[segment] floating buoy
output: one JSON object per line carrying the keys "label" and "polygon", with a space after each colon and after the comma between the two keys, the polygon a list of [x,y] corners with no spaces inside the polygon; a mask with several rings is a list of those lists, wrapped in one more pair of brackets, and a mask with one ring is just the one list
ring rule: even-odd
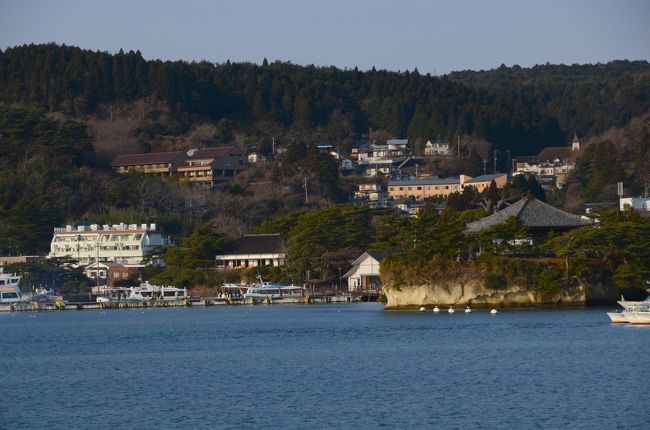
{"label": "floating buoy", "polygon": [[448,313],[453,314],[454,312],[454,311],[453,307],[450,306],[449,310],[448,308]]}
{"label": "floating buoy", "polygon": [[472,312],[469,306],[467,306],[465,310],[465,313],[470,313]]}
{"label": "floating buoy", "polygon": [[423,306],[419,308],[420,313],[421,312],[423,312],[427,309]]}
{"label": "floating buoy", "polygon": [[438,313],[439,311],[439,309],[436,305],[433,310],[433,312]]}
{"label": "floating buoy", "polygon": [[492,309],[490,312],[491,315],[495,315],[499,312],[495,309]]}

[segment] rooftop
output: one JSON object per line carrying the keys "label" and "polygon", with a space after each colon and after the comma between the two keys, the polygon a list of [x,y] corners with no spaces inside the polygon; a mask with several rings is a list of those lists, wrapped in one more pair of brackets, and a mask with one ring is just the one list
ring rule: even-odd
{"label": "rooftop", "polygon": [[218,159],[222,157],[235,150],[235,147],[217,147],[213,148],[197,149],[188,153],[189,155],[188,160],[207,159]]}
{"label": "rooftop", "polygon": [[508,218],[512,216],[516,217],[519,224],[532,229],[538,228],[547,229],[569,229],[594,224],[594,220],[587,218],[565,212],[530,196],[528,196],[504,209],[496,213],[483,218],[479,220],[468,224],[466,230],[467,233],[477,233],[485,229],[505,222]]}
{"label": "rooftop", "polygon": [[125,154],[116,156],[112,163],[111,163],[113,167],[123,166],[144,165],[153,164],[170,163],[180,157],[184,157],[186,155],[181,151],[174,151],[170,152],[160,152],[140,154]]}
{"label": "rooftop", "polygon": [[388,186],[397,186],[430,185],[439,185],[460,184],[460,178],[455,177],[441,179],[437,178],[431,179],[402,180],[389,181]]}
{"label": "rooftop", "polygon": [[271,254],[286,253],[286,249],[282,237],[278,234],[252,234],[250,235],[244,235],[230,243],[224,250],[222,254],[235,254],[239,255],[256,254]]}
{"label": "rooftop", "polygon": [[466,184],[485,182],[488,182],[507,175],[504,173],[493,173],[495,174],[491,174],[481,175],[472,179],[465,181]]}
{"label": "rooftop", "polygon": [[576,158],[576,151],[569,147],[547,147],[542,150],[537,157],[540,163],[547,162],[552,162],[557,159],[562,160],[572,160]]}

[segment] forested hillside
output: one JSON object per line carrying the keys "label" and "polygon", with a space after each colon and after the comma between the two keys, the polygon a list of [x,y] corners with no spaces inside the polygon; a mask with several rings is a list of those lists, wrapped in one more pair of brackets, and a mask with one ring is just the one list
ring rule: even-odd
{"label": "forested hillside", "polygon": [[471,135],[488,140],[501,149],[511,149],[514,155],[535,153],[545,146],[563,146],[575,132],[582,136],[594,134],[615,126],[623,126],[629,119],[650,110],[650,67],[647,62],[622,61],[592,66],[539,66],[531,69],[503,68],[487,72],[460,72],[439,78],[414,72],[362,71],[298,66],[287,63],[264,61],[262,65],[228,62],[224,64],[148,61],[138,52],[111,54],[49,44],[14,47],[0,53],[0,101],[9,104],[24,104],[79,117],[96,114],[99,109],[144,99],[162,101],[172,110],[173,121],[162,122],[152,118],[147,125],[147,133],[186,133],[195,122],[228,119],[236,129],[263,136],[275,129],[299,138],[327,139],[345,147],[370,130],[382,130],[395,137],[452,139],[460,135]]}
{"label": "forested hillside", "polygon": [[611,127],[624,127],[634,116],[647,112],[650,99],[650,65],[645,61],[614,61],[606,64],[582,65],[539,65],[531,68],[511,67],[502,66],[496,69],[485,71],[463,71],[450,73],[449,79],[471,87],[484,89],[493,95],[506,91],[513,91],[530,101],[544,114],[556,118],[562,131],[574,130],[581,136],[589,136],[600,133]]}
{"label": "forested hillside", "polygon": [[[468,137],[490,141],[497,149],[512,149],[512,155],[535,153],[545,146],[564,146],[574,132],[591,139],[566,190],[551,196],[553,201],[577,209],[580,202],[615,199],[616,181],[625,181],[628,191],[639,193],[648,177],[650,89],[650,66],[645,62],[622,61],[592,66],[539,66],[531,69],[503,68],[486,72],[460,72],[439,78],[414,72],[362,71],[297,66],[288,63],[224,64],[148,61],[138,52],[112,54],[50,44],[16,47],[0,52],[0,191],[0,254],[43,253],[48,247],[52,227],[83,220],[101,223],[123,222],[132,223],[155,222],[178,240],[188,235],[198,225],[209,222],[224,236],[246,233],[273,216],[288,216],[346,201],[357,183],[341,179],[334,159],[303,143],[324,139],[344,150],[371,131],[377,136],[422,139]],[[159,178],[114,174],[108,163],[113,154],[228,144],[255,143],[260,151],[270,154],[272,136],[283,143],[285,153],[253,167],[217,189],[203,190]],[[460,210],[477,206],[468,192],[449,201],[450,207]],[[468,158],[456,160],[461,169],[472,156],[471,150]],[[479,171],[483,161],[474,153]]]}

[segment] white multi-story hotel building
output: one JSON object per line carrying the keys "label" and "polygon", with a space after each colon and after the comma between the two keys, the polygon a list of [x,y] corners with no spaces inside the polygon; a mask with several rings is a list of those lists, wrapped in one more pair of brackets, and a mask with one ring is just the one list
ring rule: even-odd
{"label": "white multi-story hotel building", "polygon": [[151,251],[159,247],[173,245],[169,237],[163,237],[161,233],[157,232],[155,224],[129,224],[101,225],[93,224],[88,226],[76,226],[68,225],[63,228],[54,228],[54,232],[49,257],[68,257],[78,261],[80,265],[86,265],[96,261],[108,261],[118,263],[127,266],[142,266],[144,257]]}

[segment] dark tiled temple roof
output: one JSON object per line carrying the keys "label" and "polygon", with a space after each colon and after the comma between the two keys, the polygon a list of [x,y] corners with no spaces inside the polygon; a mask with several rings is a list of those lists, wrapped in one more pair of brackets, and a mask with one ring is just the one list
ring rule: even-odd
{"label": "dark tiled temple roof", "polygon": [[286,253],[286,248],[283,240],[279,234],[254,234],[250,235],[244,235],[232,242],[226,248],[222,254],[240,254],[244,255],[249,254],[267,254]]}
{"label": "dark tiled temple roof", "polygon": [[525,197],[525,198],[498,212],[467,225],[466,232],[471,233],[477,233],[485,229],[505,222],[510,216],[515,216],[519,224],[532,229],[538,228],[545,229],[569,229],[593,224],[593,220],[565,212],[532,197]]}
{"label": "dark tiled temple roof", "polygon": [[124,166],[157,164],[166,163],[170,163],[177,159],[186,155],[181,151],[175,151],[171,152],[160,152],[140,154],[128,154],[116,156],[112,163],[112,167]]}

